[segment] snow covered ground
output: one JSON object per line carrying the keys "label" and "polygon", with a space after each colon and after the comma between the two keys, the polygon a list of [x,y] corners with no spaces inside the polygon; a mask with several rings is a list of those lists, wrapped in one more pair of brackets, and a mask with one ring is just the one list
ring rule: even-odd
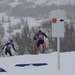
{"label": "snow covered ground", "polygon": [[[52,52],[54,53],[45,54],[31,55],[25,55],[19,56],[5,57],[1,57],[0,60],[0,68],[2,68],[6,70],[8,72],[4,72],[0,73],[0,75],[75,75],[75,52],[69,52],[61,53],[60,56],[60,69],[58,69],[57,64],[57,52]],[[28,63],[46,63],[49,65],[41,66],[31,66],[33,65],[22,67],[18,67],[14,65],[19,64],[27,64]]]}

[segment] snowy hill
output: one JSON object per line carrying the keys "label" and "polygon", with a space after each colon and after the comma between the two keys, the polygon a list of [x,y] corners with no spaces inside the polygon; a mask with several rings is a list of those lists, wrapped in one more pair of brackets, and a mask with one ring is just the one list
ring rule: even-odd
{"label": "snowy hill", "polygon": [[[57,64],[57,52],[53,52],[55,53],[46,54],[32,55],[27,55],[19,56],[5,57],[0,58],[0,68],[2,68],[6,70],[8,72],[4,72],[0,73],[0,75],[12,75],[10,74],[17,75],[75,75],[75,52],[71,52],[61,53],[60,56],[60,60],[61,58],[60,63],[61,61],[60,65],[60,69],[58,71]],[[30,63],[46,63],[49,65],[41,66],[31,66],[33,65],[22,67],[18,67],[14,65],[19,64],[29,64]]]}
{"label": "snowy hill", "polygon": [[32,2],[36,4],[40,4],[40,5],[44,3],[45,4],[51,4],[49,5],[54,4],[60,5],[63,4],[74,4],[74,0],[65,0],[67,1],[61,0],[1,0],[0,4],[4,3],[8,3],[13,6],[13,5],[22,4],[25,2]]}
{"label": "snowy hill", "polygon": [[49,5],[53,4],[57,4],[58,5],[71,3],[72,5],[74,2],[74,0],[65,0],[67,1],[61,0],[26,0],[28,1],[32,1],[36,4],[44,4],[42,3],[47,4],[51,4]]}
{"label": "snowy hill", "polygon": [[74,8],[75,6],[74,6],[75,2],[74,0],[65,0],[67,1],[61,0],[1,0],[0,3],[0,12],[4,12],[5,13],[9,16],[13,16],[26,17],[34,17],[38,18],[39,17],[43,17],[48,18],[50,11],[54,10],[59,8],[64,10],[68,12],[69,11],[73,11],[71,10],[75,11],[75,9]]}

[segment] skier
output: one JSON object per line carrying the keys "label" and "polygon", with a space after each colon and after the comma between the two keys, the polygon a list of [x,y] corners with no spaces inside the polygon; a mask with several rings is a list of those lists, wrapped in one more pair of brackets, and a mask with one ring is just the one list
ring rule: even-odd
{"label": "skier", "polygon": [[8,52],[10,56],[12,56],[11,49],[12,47],[16,53],[16,50],[13,43],[13,40],[11,40],[5,44],[2,49],[2,50],[5,49],[5,54],[7,55]]}
{"label": "skier", "polygon": [[47,35],[43,32],[40,30],[39,29],[38,33],[36,33],[33,39],[34,39],[34,46],[33,51],[34,49],[34,55],[41,44],[42,44],[42,49],[44,54],[45,48],[44,41],[44,37],[48,38],[47,37]]}

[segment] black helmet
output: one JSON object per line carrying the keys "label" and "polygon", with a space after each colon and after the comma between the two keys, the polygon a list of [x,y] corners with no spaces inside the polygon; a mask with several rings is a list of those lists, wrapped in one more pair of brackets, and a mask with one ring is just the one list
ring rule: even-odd
{"label": "black helmet", "polygon": [[39,30],[39,34],[40,33],[43,31]]}
{"label": "black helmet", "polygon": [[10,41],[11,42],[13,42],[12,38]]}

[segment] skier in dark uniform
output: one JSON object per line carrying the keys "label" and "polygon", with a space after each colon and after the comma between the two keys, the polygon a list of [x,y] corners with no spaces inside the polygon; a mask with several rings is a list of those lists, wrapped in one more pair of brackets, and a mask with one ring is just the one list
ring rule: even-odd
{"label": "skier in dark uniform", "polygon": [[12,47],[16,53],[16,50],[13,43],[13,40],[11,40],[5,44],[2,49],[2,51],[5,47],[5,54],[7,55],[8,52],[10,56],[12,56],[11,49]]}
{"label": "skier in dark uniform", "polygon": [[45,49],[44,41],[44,37],[48,38],[47,37],[47,35],[43,32],[40,30],[39,29],[38,33],[36,33],[33,39],[34,39],[34,46],[33,51],[34,49],[34,54],[35,54],[37,49],[38,49],[41,44],[42,44],[42,49],[44,54],[44,47]]}

